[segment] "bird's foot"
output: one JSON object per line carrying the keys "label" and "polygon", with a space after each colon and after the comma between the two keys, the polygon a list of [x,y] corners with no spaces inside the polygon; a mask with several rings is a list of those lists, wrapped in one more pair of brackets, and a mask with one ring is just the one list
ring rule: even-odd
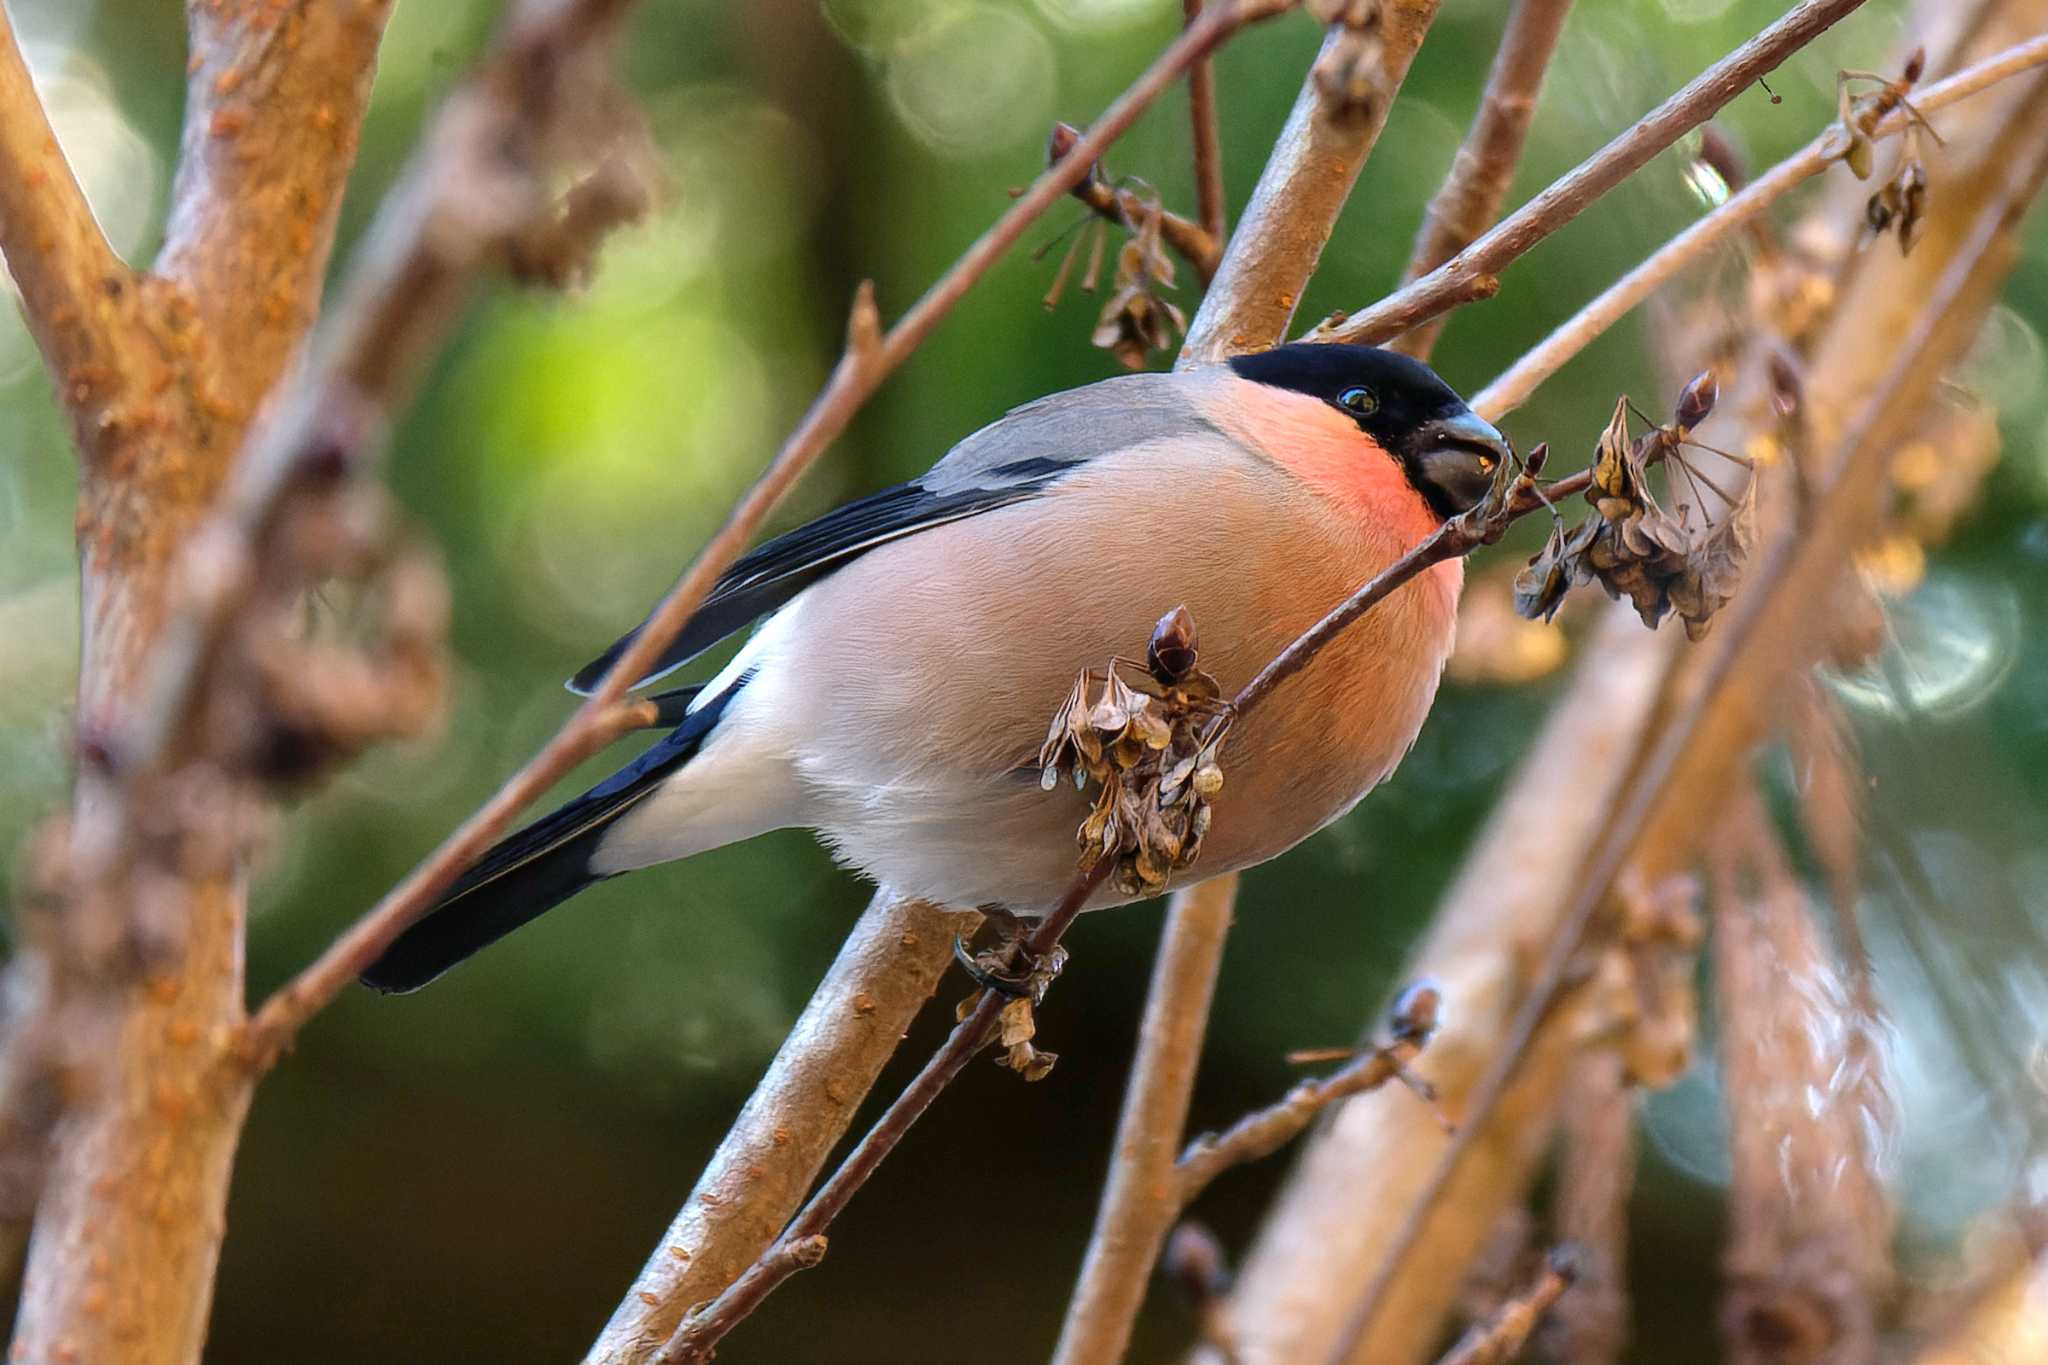
{"label": "bird's foot", "polygon": [[955,936],[954,957],[967,976],[979,986],[1012,1000],[1029,999],[1035,1004],[1041,1002],[1051,983],[1061,972],[1068,958],[1066,949],[1056,946],[1042,957],[1029,954],[1020,936],[980,950],[971,949],[963,938]]}

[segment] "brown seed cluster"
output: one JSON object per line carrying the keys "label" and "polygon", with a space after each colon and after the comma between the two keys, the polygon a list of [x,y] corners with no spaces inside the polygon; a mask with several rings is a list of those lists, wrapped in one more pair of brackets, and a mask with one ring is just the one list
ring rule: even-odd
{"label": "brown seed cluster", "polygon": [[1217,756],[1227,728],[1228,708],[1215,679],[1199,668],[1195,622],[1183,605],[1164,616],[1154,629],[1143,668],[1151,692],[1126,684],[1118,668],[1138,669],[1132,661],[1113,658],[1105,670],[1086,669],[1055,716],[1038,758],[1044,788],[1050,791],[1066,776],[1081,790],[1092,781],[1100,788],[1094,805],[1078,831],[1082,871],[1092,870],[1104,857],[1116,860],[1109,882],[1123,895],[1149,895],[1164,890],[1171,873],[1195,862],[1211,820],[1211,802],[1224,784]]}
{"label": "brown seed cluster", "polygon": [[1653,627],[1675,610],[1692,640],[1702,638],[1736,586],[1750,545],[1753,482],[1738,496],[1716,489],[1726,505],[1722,516],[1710,522],[1684,509],[1675,517],[1659,504],[1650,487],[1648,468],[1665,460],[1682,469],[1691,430],[1710,415],[1718,392],[1711,373],[1703,373],[1680,396],[1673,422],[1633,439],[1629,431],[1629,400],[1621,397],[1599,442],[1587,497],[1596,511],[1570,532],[1561,523],[1515,581],[1516,608],[1525,616],[1551,618],[1571,586],[1598,580],[1612,597],[1628,596],[1646,624]]}

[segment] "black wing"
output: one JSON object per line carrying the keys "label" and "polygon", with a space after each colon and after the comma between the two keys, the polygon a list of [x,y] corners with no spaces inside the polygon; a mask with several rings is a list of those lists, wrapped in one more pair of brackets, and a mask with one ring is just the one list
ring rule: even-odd
{"label": "black wing", "polygon": [[[1066,473],[1103,453],[1139,442],[1200,433],[1215,436],[1215,429],[1191,407],[1171,374],[1121,376],[1026,404],[963,441],[921,478],[859,500],[759,547],[735,564],[637,686],[676,668],[870,549],[909,534],[1036,496]],[[588,694],[638,635],[644,623],[574,675],[570,690]]]}
{"label": "black wing", "polygon": [[[1072,465],[1054,460],[1032,459],[1001,468],[1002,480],[982,486],[936,490],[917,482],[898,485],[849,504],[756,548],[733,565],[636,687],[663,676],[792,598],[805,588],[869,550],[905,535],[1013,503],[1033,495]],[[567,685],[571,691],[585,695],[596,688],[610,668],[640,634],[644,621],[576,673]]]}

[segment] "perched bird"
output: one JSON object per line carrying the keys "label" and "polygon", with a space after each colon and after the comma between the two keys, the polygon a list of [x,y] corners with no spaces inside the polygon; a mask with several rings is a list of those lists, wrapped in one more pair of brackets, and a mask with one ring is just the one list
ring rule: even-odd
{"label": "perched bird", "polygon": [[[723,671],[675,705],[680,723],[620,772],[493,848],[371,966],[363,980],[382,991],[410,991],[596,881],[789,826],[813,828],[842,861],[901,894],[1036,917],[1055,906],[1075,878],[1076,828],[1090,801],[1070,786],[1043,792],[1034,760],[1052,714],[1083,670],[1142,650],[1156,619],[1183,603],[1200,627],[1203,665],[1229,694],[1351,591],[1485,492],[1509,445],[1427,366],[1391,352],[1360,346],[1291,344],[1192,371],[1119,377],[1029,403],[965,439],[922,477],[855,502],[755,549],[726,574],[644,682],[680,666],[764,615],[768,618]],[[1183,882],[1246,867],[1279,855],[1353,807],[1409,750],[1430,707],[1451,642],[1463,568],[1456,560],[1429,568],[1337,639],[1230,732],[1211,832]],[[574,676],[570,689],[587,693],[634,638],[631,633]],[[1105,885],[1090,908],[1130,899]]]}

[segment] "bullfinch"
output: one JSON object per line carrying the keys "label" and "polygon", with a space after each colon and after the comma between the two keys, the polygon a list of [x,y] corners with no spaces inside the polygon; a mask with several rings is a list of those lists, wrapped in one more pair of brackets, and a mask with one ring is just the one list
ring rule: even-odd
{"label": "bullfinch", "polygon": [[[1184,603],[1200,629],[1203,665],[1231,694],[1292,639],[1447,518],[1476,504],[1511,451],[1506,441],[1427,366],[1381,348],[1294,343],[1186,372],[1121,376],[1031,402],[966,438],[921,477],[852,503],[756,548],[725,574],[643,683],[672,671],[757,620],[766,618],[722,672],[666,700],[675,728],[610,778],[495,846],[369,968],[363,980],[382,991],[410,991],[596,881],[786,827],[812,828],[842,861],[898,894],[1035,918],[1055,906],[1076,878],[1076,829],[1091,800],[1068,784],[1043,791],[1035,758],[1051,717],[1082,671],[1140,651],[1161,615]],[[1409,750],[1431,705],[1452,640],[1463,566],[1435,564],[1344,633],[1232,730],[1210,835],[1182,883],[1258,864],[1284,852],[1356,805]],[[630,633],[574,676],[570,689],[588,693],[634,637]],[[1130,899],[1106,884],[1089,908]]]}

